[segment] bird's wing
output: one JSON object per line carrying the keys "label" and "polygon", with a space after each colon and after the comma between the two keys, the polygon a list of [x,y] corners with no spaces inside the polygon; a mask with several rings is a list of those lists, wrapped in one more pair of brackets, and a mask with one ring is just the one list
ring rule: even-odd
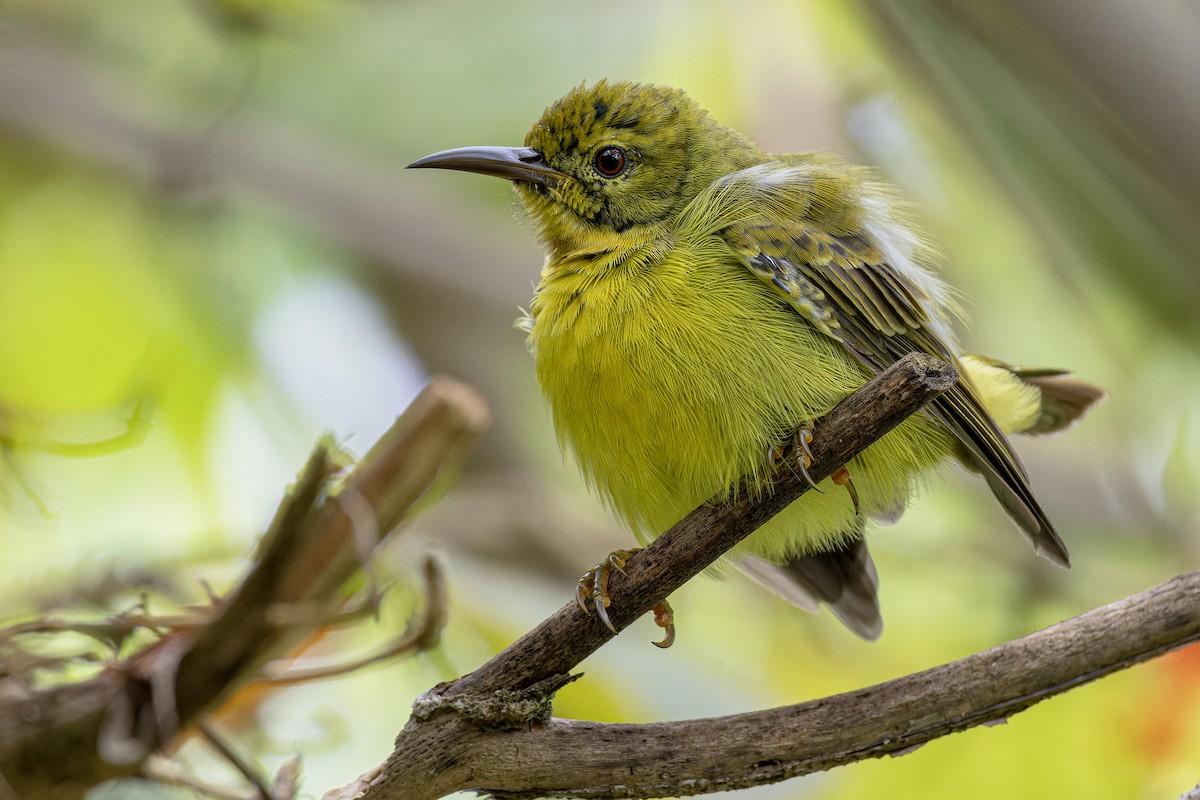
{"label": "bird's wing", "polygon": [[[928,412],[961,442],[966,461],[982,473],[998,500],[1032,542],[1038,553],[1063,566],[1070,566],[1067,551],[1033,493],[1026,472],[1004,434],[989,415],[941,331],[945,322],[930,314],[931,299],[918,274],[911,277],[891,262],[905,256],[868,235],[864,215],[857,220],[849,213],[831,208],[827,197],[804,200],[804,192],[793,190],[773,193],[769,201],[758,202],[759,214],[741,212],[737,221],[717,231],[755,276],[771,287],[801,315],[820,330],[842,343],[861,363],[878,372],[910,352],[926,352],[959,367],[960,381],[931,404]],[[759,179],[758,197],[763,197],[763,181]],[[821,222],[809,216],[817,212],[824,215]]]}

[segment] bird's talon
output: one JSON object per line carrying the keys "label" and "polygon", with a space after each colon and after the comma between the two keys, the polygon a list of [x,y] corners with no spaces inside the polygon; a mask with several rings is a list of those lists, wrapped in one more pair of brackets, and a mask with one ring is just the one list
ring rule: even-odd
{"label": "bird's talon", "polygon": [[812,440],[812,423],[807,423],[798,429],[790,445],[774,446],[767,451],[768,462],[770,470],[773,475],[777,474],[784,464],[788,462],[788,454],[790,449],[791,455],[799,469],[799,473],[811,488],[819,492],[820,490],[808,471],[813,461],[809,445]]}
{"label": "bird's talon", "polygon": [[824,493],[818,487],[806,468],[811,464],[811,460],[806,456],[801,454],[797,461],[801,474],[811,489],[815,490],[819,493]]}
{"label": "bird's talon", "polygon": [[[608,581],[614,571],[626,575],[625,568],[631,558],[638,550],[616,550],[597,565],[585,573],[578,581],[575,594],[576,602],[584,613],[590,614],[594,612],[600,620],[614,635],[617,631],[606,611],[612,602],[608,594]],[[588,605],[589,600],[593,601],[590,609]]]}
{"label": "bird's talon", "polygon": [[845,487],[850,495],[856,516],[860,513],[859,497],[852,481],[848,470],[843,466],[834,472],[831,477],[834,483]]}
{"label": "bird's talon", "polygon": [[[616,550],[597,565],[585,573],[577,582],[575,594],[576,602],[584,613],[589,614],[594,613],[604,626],[615,635],[617,631],[606,610],[613,603],[608,593],[608,581],[613,571],[625,574],[624,568],[632,557],[639,550]],[[664,629],[665,634],[663,640],[654,644],[661,648],[671,647],[675,639],[675,628],[673,622],[673,612],[668,602],[664,601],[651,607],[656,625]],[[589,599],[591,603],[590,609],[588,603]]]}
{"label": "bird's talon", "polygon": [[589,575],[585,575],[577,584],[576,589],[575,596],[577,604],[584,613],[588,613],[587,600],[591,595],[593,588],[588,580]]}
{"label": "bird's talon", "polygon": [[664,640],[657,642],[653,642],[654,646],[664,649],[671,647],[675,640],[676,631],[675,631],[673,611],[668,602],[665,600],[652,607],[655,624],[665,631]]}
{"label": "bird's talon", "polygon": [[783,465],[786,455],[786,447],[777,445],[769,448],[767,454],[769,468],[773,476],[777,474]]}
{"label": "bird's talon", "polygon": [[813,437],[813,432],[814,428],[812,423],[806,423],[798,429],[795,438],[795,445],[803,454],[807,459],[810,465],[812,461],[812,455],[810,447]]}
{"label": "bird's talon", "polygon": [[816,483],[808,472],[808,468],[813,462],[812,454],[809,446],[813,436],[813,427],[811,423],[807,423],[798,429],[793,441],[792,452],[802,476],[810,487],[818,492],[821,492]]}
{"label": "bird's talon", "polygon": [[612,569],[623,575],[627,574],[624,569],[633,553],[637,552],[636,548],[634,551],[617,550],[610,554],[607,560]]}
{"label": "bird's talon", "polygon": [[598,599],[594,604],[595,611],[601,622],[615,635],[618,633],[611,621],[607,613],[606,607],[612,601],[602,602]]}

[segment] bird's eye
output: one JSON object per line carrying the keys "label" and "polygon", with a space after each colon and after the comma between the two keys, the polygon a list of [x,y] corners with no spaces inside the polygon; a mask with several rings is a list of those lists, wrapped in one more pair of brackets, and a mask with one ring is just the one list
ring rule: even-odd
{"label": "bird's eye", "polygon": [[607,146],[600,149],[594,157],[594,165],[597,171],[603,176],[609,178],[617,177],[625,170],[627,161],[625,152],[621,148],[613,146]]}

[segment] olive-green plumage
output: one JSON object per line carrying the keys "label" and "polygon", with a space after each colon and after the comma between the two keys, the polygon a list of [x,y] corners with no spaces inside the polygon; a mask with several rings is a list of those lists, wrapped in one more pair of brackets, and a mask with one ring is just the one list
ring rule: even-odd
{"label": "olive-green plumage", "polygon": [[960,353],[949,324],[956,311],[949,292],[931,271],[935,258],[892,190],[868,171],[825,154],[772,155],[717,122],[679,90],[636,84],[602,82],[573,90],[547,110],[525,139],[525,148],[466,148],[435,154],[412,165],[471,170],[511,178],[549,253],[524,326],[561,443],[574,453],[587,480],[642,539],[652,538],[699,504],[736,488],[743,477],[760,486],[769,476],[771,448],[782,445],[797,426],[818,418],[875,372],[912,350],[925,351],[957,363],[963,378],[926,413],[911,418],[847,465],[859,498],[858,514],[849,493],[826,482],[746,539],[738,552],[750,572],[780,590],[798,584],[797,603],[825,600],[859,634],[873,638],[879,631],[873,566],[863,544],[864,516],[895,519],[922,475],[951,456],[984,475],[997,497],[1041,553],[1066,566],[1066,551],[1035,497],[1004,433],[1057,431],[1081,415],[1102,393],[1057,371],[1027,371]]}

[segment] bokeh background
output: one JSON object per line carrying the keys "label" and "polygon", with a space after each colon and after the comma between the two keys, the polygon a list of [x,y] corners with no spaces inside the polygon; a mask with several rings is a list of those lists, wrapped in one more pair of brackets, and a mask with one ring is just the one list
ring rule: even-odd
{"label": "bokeh background", "polygon": [[[146,591],[160,607],[203,600],[202,578],[219,590],[233,577],[314,440],[325,431],[362,454],[433,372],[448,373],[480,388],[496,417],[453,483],[387,552],[390,591],[379,624],[321,641],[310,657],[327,660],[395,634],[414,603],[409,566],[425,547],[440,552],[452,582],[451,621],[437,650],[330,682],[244,696],[222,725],[269,767],[301,752],[307,793],[316,797],[382,759],[418,692],[473,668],[569,598],[579,572],[628,540],[559,455],[516,319],[543,259],[507,185],[473,175],[403,172],[405,163],[437,149],[472,144],[518,144],[546,104],[583,80],[630,79],[681,86],[724,122],[778,152],[828,147],[877,166],[919,204],[974,321],[963,338],[970,349],[1026,365],[1071,367],[1112,394],[1085,423],[1058,437],[1018,443],[1037,488],[1075,557],[1071,573],[1038,560],[976,479],[947,470],[897,524],[873,535],[887,629],[879,643],[860,643],[827,614],[808,617],[741,580],[698,579],[675,596],[681,639],[666,653],[648,645],[656,630],[644,620],[588,660],[555,705],[559,716],[634,722],[714,715],[789,703],[866,685],[967,654],[1168,579],[1200,562],[1200,401],[1200,91],[1200,6],[1193,0],[1132,4],[1114,0],[799,0],[583,3],[302,0],[6,0],[0,3],[0,612],[18,618],[55,606],[96,614],[129,607]],[[1174,798],[1200,781],[1200,651],[1193,647],[1044,703],[1000,726],[953,735],[912,753],[743,793],[754,798]],[[129,784],[97,790],[95,797],[188,797],[178,790]],[[231,777],[219,760],[192,746],[181,755],[213,781]]]}

